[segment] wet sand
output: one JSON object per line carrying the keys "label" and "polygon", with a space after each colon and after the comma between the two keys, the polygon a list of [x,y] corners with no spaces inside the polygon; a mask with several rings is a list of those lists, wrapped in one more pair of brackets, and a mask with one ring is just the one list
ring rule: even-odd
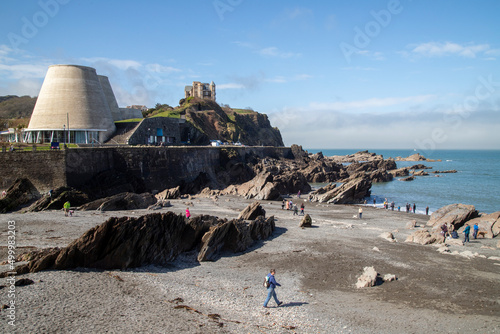
{"label": "wet sand", "polygon": [[[467,258],[463,256],[437,253],[436,247],[404,243],[405,238],[414,231],[406,228],[407,223],[415,219],[420,226],[425,226],[428,216],[394,212],[369,206],[364,207],[362,220],[357,218],[358,206],[305,203],[307,212],[313,217],[313,228],[299,228],[300,218],[281,208],[281,202],[261,201],[268,215],[276,217],[276,230],[269,240],[258,242],[245,253],[224,254],[215,262],[197,263],[195,252],[184,254],[167,267],[149,266],[122,271],[118,270],[104,271],[81,269],[70,271],[49,271],[19,276],[33,279],[34,284],[16,288],[16,329],[8,325],[7,310],[0,311],[0,331],[23,333],[87,333],[91,332],[186,333],[500,333],[500,261],[487,258],[500,255],[496,239],[480,239],[463,246],[450,246],[450,250],[475,252],[484,257]],[[7,257],[7,221],[15,221],[17,254],[33,248],[64,247],[87,230],[114,216],[139,216],[153,211],[138,210],[125,212],[76,212],[74,217],[65,217],[61,211],[1,214],[0,262]],[[236,218],[241,210],[252,201],[225,195],[216,202],[208,198],[171,201],[173,207],[161,210],[182,214],[188,205],[192,215],[209,214],[224,218]],[[356,289],[355,282],[365,266],[373,266],[381,274],[395,274],[399,279],[370,288]],[[261,283],[271,267],[277,269],[276,280],[283,285],[276,290],[279,298],[285,303],[279,308],[271,301],[267,310],[261,306],[267,294]],[[0,306],[10,301],[6,278],[1,283],[7,287],[0,290]],[[379,236],[384,232],[393,232],[397,242],[389,242]],[[0,270],[5,271],[9,268],[3,265]]]}

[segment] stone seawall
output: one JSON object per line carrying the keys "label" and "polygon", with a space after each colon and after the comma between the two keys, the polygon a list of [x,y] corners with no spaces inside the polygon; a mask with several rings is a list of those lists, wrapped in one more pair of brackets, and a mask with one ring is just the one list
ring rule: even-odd
{"label": "stone seawall", "polygon": [[92,148],[75,148],[57,151],[21,152],[10,152],[0,153],[0,186],[4,189],[8,188],[17,177],[25,177],[31,180],[40,191],[46,191],[65,185],[78,188],[83,186],[98,174],[105,171],[127,172],[141,178],[149,190],[161,190],[176,186],[183,182],[190,183],[202,173],[209,177],[215,177],[215,173],[221,166],[221,162],[230,150],[231,159],[246,162],[249,157],[294,158],[289,147],[243,147],[233,146],[211,147],[175,147],[114,147]]}
{"label": "stone seawall", "polygon": [[4,190],[10,187],[17,178],[27,177],[39,191],[44,191],[66,185],[66,157],[64,151],[40,151],[38,152],[4,152],[0,153],[0,189]]}

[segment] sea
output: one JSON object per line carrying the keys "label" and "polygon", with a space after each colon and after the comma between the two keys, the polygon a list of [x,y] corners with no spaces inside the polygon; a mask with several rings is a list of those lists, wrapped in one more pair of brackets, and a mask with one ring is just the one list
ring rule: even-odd
{"label": "sea", "polygon": [[[500,150],[435,150],[424,152],[417,150],[369,149],[368,151],[381,155],[386,159],[390,157],[394,158],[398,156],[405,158],[415,153],[419,153],[428,159],[441,160],[434,162],[422,161],[418,162],[410,161],[396,161],[398,168],[411,166],[420,163],[433,168],[426,170],[430,176],[418,176],[412,181],[401,181],[397,178],[390,182],[378,183],[373,183],[370,197],[366,199],[368,204],[373,205],[373,199],[376,199],[377,206],[381,206],[386,198],[389,203],[395,201],[396,211],[399,205],[404,212],[406,203],[416,204],[416,213],[424,214],[426,206],[429,206],[430,213],[446,205],[457,203],[474,205],[478,212],[489,213],[500,211]],[[324,156],[343,155],[353,154],[366,149],[305,149],[310,153],[322,152]],[[457,170],[457,173],[439,174],[439,178],[430,172],[434,170]]]}

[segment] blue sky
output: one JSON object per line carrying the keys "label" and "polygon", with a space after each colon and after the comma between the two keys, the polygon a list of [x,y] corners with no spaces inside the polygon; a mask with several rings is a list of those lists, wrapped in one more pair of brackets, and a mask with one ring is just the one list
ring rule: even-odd
{"label": "blue sky", "polygon": [[272,125],[280,129],[286,145],[297,143],[307,148],[401,148],[427,151],[435,149],[500,149],[500,22],[500,1],[376,1],[267,1],[253,0],[136,1],[52,0],[28,1],[5,0],[0,5],[0,95],[37,95],[50,64],[74,64],[90,66],[109,78],[120,106],[139,104],[153,106],[158,102],[176,106],[183,95],[183,87],[194,81],[215,82],[217,86],[217,101],[235,107],[250,107],[269,116]]}

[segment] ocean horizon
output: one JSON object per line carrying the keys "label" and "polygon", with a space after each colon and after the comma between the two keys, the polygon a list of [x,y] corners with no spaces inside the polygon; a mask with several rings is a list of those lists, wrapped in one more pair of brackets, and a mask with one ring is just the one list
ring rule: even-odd
{"label": "ocean horizon", "polygon": [[411,166],[420,163],[433,168],[429,171],[457,170],[457,173],[450,173],[442,174],[438,177],[431,173],[427,176],[417,176],[414,181],[401,181],[397,178],[390,182],[378,183],[373,183],[371,190],[371,196],[367,200],[368,204],[372,204],[374,197],[380,207],[386,198],[389,202],[394,201],[396,209],[399,205],[404,211],[406,203],[416,204],[417,213],[424,214],[427,205],[431,213],[446,205],[457,203],[474,205],[478,212],[489,213],[500,211],[500,172],[498,168],[500,164],[500,150],[434,150],[426,152],[412,149],[313,149],[305,149],[310,153],[322,152],[324,156],[345,155],[367,150],[382,156],[386,159],[390,157],[395,158],[399,156],[405,158],[418,152],[427,159],[442,160],[433,162],[425,161],[418,162],[410,161],[396,161],[398,168]]}

